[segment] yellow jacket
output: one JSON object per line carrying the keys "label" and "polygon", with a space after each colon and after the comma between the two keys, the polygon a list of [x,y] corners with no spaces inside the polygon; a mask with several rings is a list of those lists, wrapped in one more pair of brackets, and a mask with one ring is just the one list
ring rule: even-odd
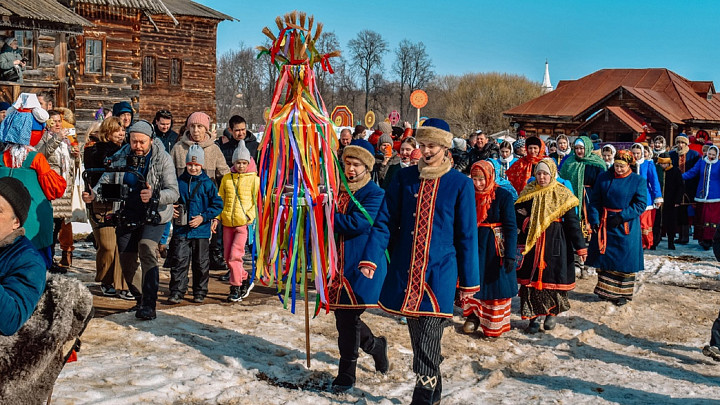
{"label": "yellow jacket", "polygon": [[247,173],[231,173],[225,174],[222,178],[219,189],[219,193],[224,203],[223,210],[219,217],[223,226],[234,227],[247,225],[253,222],[256,217],[256,210],[255,201],[259,185],[259,178],[255,172]]}

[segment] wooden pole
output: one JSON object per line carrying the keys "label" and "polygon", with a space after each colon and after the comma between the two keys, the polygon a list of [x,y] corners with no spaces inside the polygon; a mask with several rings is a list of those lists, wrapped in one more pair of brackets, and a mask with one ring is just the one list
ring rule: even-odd
{"label": "wooden pole", "polygon": [[419,128],[420,124],[419,125],[420,115],[420,110],[418,107],[417,111],[417,115],[416,128]]}
{"label": "wooden pole", "polygon": [[310,322],[309,313],[309,309],[308,286],[307,275],[304,285],[305,310],[305,328],[306,346],[306,350],[307,368],[310,369],[311,367],[310,342],[310,336],[309,327],[310,329],[309,320]]}

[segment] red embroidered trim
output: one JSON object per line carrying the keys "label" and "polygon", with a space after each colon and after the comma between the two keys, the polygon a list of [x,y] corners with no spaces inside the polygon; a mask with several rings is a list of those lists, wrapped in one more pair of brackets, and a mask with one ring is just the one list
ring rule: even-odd
{"label": "red embroidered trim", "polygon": [[404,311],[414,312],[418,311],[424,293],[425,275],[429,258],[429,252],[437,193],[439,182],[440,179],[426,179],[421,181],[419,189],[416,210],[416,219],[414,231],[414,236],[411,266],[409,272],[409,279],[404,302],[402,307]]}

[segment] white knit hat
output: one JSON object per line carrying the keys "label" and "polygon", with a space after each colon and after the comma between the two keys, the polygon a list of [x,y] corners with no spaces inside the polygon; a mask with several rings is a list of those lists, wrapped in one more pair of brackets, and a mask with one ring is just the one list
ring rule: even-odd
{"label": "white knit hat", "polygon": [[236,148],[234,152],[233,151],[232,162],[233,164],[240,160],[243,160],[249,162],[251,161],[250,151],[246,148],[244,140],[239,140]]}

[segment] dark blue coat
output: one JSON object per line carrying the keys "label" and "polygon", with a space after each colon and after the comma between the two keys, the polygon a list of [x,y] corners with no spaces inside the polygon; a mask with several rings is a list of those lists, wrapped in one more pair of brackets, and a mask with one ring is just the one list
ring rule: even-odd
{"label": "dark blue coat", "polygon": [[10,244],[0,247],[0,335],[14,335],[31,316],[45,288],[46,272],[45,262],[31,242],[24,236],[17,236]]}
{"label": "dark blue coat", "polygon": [[[338,239],[338,268],[342,271],[335,278],[328,288],[330,309],[345,308],[361,308],[376,307],[380,293],[387,271],[387,260],[379,260],[372,279],[368,279],[360,271],[358,266],[372,229],[372,226],[366,217],[346,193],[341,193],[339,199],[339,206],[334,218],[334,229]],[[385,192],[375,183],[371,181],[353,194],[374,222],[381,211],[387,216],[384,201]]]}
{"label": "dark blue coat", "polygon": [[[478,251],[480,266],[480,291],[473,296],[479,300],[492,300],[512,298],[517,295],[518,290],[515,266],[511,266],[511,272],[506,272],[501,265],[501,259],[496,252],[495,237],[493,229],[488,227],[478,227]],[[486,223],[501,223],[504,242],[505,255],[514,259],[517,249],[517,231],[514,200],[510,192],[500,187],[496,190],[495,198],[489,207]]]}
{"label": "dark blue coat", "polygon": [[[194,216],[201,215],[203,218],[203,223],[196,228],[192,228],[188,225],[175,227],[174,234],[189,239],[207,239],[211,237],[211,220],[216,217],[221,213],[223,206],[222,198],[220,197],[216,186],[203,170],[201,174],[196,176],[191,176],[186,170],[178,179],[178,186],[180,194],[180,198],[179,203],[185,204],[188,215],[188,223]],[[195,194],[192,200],[188,201],[193,193]],[[195,192],[196,186],[200,188]]]}
{"label": "dark blue coat", "polygon": [[625,273],[632,273],[644,270],[644,260],[641,239],[640,215],[645,211],[648,202],[647,195],[647,180],[634,173],[624,178],[616,178],[613,170],[609,170],[599,175],[590,195],[590,204],[588,208],[588,216],[590,224],[594,226],[599,224],[603,212],[603,208],[620,209],[619,213],[608,212],[608,218],[619,214],[629,225],[629,234],[625,233],[624,226],[607,229],[607,245],[605,254],[600,254],[598,243],[598,233],[593,233],[586,264],[599,269],[617,271]]}
{"label": "dark blue coat", "polygon": [[379,215],[365,251],[361,264],[376,265],[384,260],[386,246],[390,254],[390,262],[387,275],[380,295],[379,304],[384,310],[398,315],[452,317],[457,280],[461,290],[472,292],[479,290],[477,223],[473,183],[468,177],[453,169],[437,179],[420,181],[418,166],[401,169],[392,181],[386,192],[387,215]]}

